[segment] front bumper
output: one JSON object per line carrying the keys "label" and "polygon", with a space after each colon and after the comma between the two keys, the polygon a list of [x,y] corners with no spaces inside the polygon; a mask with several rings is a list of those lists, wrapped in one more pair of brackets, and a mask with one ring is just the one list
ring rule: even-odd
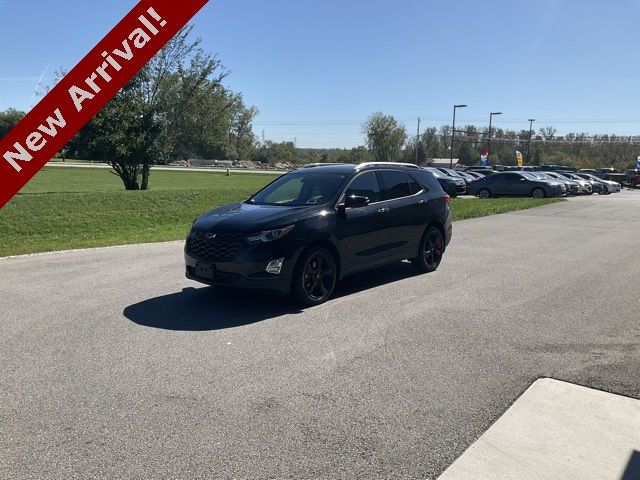
{"label": "front bumper", "polygon": [[[205,258],[199,258],[187,249],[189,245],[185,245],[184,257],[185,261],[185,276],[189,279],[205,284],[215,286],[225,286],[244,289],[252,289],[269,290],[284,294],[289,294],[294,267],[300,252],[292,249],[277,241],[272,245],[267,243],[255,245],[244,245],[237,255],[233,260],[216,262]],[[280,274],[267,273],[265,269],[270,262],[279,258],[285,258]],[[199,275],[196,269],[197,265],[212,267],[213,274],[205,276]]]}

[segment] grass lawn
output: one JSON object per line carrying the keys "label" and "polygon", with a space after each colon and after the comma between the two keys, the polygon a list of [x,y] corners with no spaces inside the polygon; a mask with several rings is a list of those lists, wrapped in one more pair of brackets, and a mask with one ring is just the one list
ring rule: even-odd
{"label": "grass lawn", "polygon": [[558,198],[545,198],[541,199],[527,198],[500,198],[484,199],[454,198],[452,202],[453,221],[468,219],[526,209],[537,207],[565,200]]}
{"label": "grass lawn", "polygon": [[[77,248],[172,240],[184,238],[194,218],[211,208],[243,199],[277,177],[258,174],[235,174],[228,177],[221,173],[153,171],[151,177],[151,191],[125,191],[119,178],[105,169],[93,169],[44,167],[0,212],[0,256]],[[555,199],[491,199],[487,200],[467,199],[454,199],[452,206],[454,221],[544,205]]]}

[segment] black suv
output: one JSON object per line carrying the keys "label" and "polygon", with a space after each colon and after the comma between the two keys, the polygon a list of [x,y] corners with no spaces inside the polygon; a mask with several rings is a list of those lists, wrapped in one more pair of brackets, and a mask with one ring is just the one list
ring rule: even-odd
{"label": "black suv", "polygon": [[203,215],[194,221],[185,246],[186,277],[206,284],[265,289],[292,294],[303,305],[318,305],[329,298],[337,281],[347,275],[398,260],[410,259],[419,271],[430,272],[437,268],[452,235],[450,200],[432,174],[414,165],[382,162],[359,164],[327,164],[307,166],[281,176],[245,201],[218,208]]}

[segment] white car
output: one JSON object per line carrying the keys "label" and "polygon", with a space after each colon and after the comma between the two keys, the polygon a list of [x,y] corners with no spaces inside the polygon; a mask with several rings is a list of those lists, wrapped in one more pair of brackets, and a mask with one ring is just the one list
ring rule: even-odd
{"label": "white car", "polygon": [[605,193],[613,193],[621,191],[621,185],[617,182],[603,179],[593,174],[588,173],[586,174],[582,174],[592,179],[601,183],[604,184],[607,190]]}
{"label": "white car", "polygon": [[571,173],[559,172],[554,172],[557,174],[569,180],[573,181],[578,184],[579,189],[577,193],[582,194],[590,195],[593,193],[593,189],[591,183],[585,180],[578,176]]}
{"label": "white car", "polygon": [[607,186],[608,193],[613,193],[622,191],[621,190],[621,185],[617,182],[612,181],[608,180],[599,180]]}

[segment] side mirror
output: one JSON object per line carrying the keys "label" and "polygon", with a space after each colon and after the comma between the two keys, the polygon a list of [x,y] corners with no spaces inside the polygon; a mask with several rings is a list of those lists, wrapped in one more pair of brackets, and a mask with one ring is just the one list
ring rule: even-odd
{"label": "side mirror", "polygon": [[352,195],[345,198],[345,207],[350,208],[356,208],[366,206],[369,202],[369,198],[365,196]]}
{"label": "side mirror", "polygon": [[369,198],[365,196],[360,196],[353,195],[346,197],[344,203],[339,204],[337,207],[337,211],[339,216],[344,217],[346,216],[346,208],[356,208],[366,206],[369,202]]}

